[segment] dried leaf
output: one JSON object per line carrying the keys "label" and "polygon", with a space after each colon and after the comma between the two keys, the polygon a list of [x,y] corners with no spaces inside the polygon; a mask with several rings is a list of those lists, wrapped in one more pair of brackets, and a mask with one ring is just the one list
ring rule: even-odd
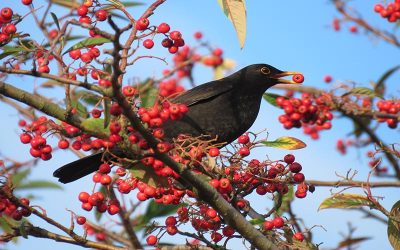
{"label": "dried leaf", "polygon": [[243,48],[246,37],[246,5],[244,0],[218,0],[218,2],[222,9],[224,13],[230,20],[234,26],[235,29],[237,34],[240,45],[240,48]]}

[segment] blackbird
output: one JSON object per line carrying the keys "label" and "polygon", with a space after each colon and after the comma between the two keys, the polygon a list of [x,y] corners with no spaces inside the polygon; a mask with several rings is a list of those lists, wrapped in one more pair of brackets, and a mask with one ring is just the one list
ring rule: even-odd
{"label": "blackbird", "polygon": [[[181,134],[189,135],[194,137],[203,136],[208,136],[211,138],[216,138],[215,142],[221,147],[232,142],[250,128],[258,115],[263,94],[266,90],[276,84],[281,83],[288,84],[297,83],[292,80],[282,79],[281,77],[298,74],[297,72],[285,72],[266,64],[255,64],[246,67],[225,78],[205,83],[189,90],[170,100],[173,103],[182,103],[187,105],[189,109],[187,113],[179,120],[175,121],[168,121],[163,124],[163,128],[165,131],[165,140],[171,140]],[[61,183],[68,183],[74,181],[91,173],[98,170],[100,164],[102,159],[102,152],[100,152],[78,160],[65,165],[56,170],[53,175],[58,178]]]}

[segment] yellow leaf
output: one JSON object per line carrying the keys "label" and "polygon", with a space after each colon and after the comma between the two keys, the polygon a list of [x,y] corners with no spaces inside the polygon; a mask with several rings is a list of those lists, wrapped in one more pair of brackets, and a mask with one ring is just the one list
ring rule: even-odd
{"label": "yellow leaf", "polygon": [[246,36],[246,11],[245,0],[218,0],[218,2],[224,12],[224,13],[230,20],[234,26],[235,29],[237,34],[241,49],[242,47],[243,49]]}
{"label": "yellow leaf", "polygon": [[261,143],[265,145],[265,146],[279,148],[283,149],[292,150],[300,149],[306,147],[306,144],[302,141],[298,139],[293,137],[289,137],[285,136],[286,137],[280,137],[277,139],[273,141],[262,141]]}

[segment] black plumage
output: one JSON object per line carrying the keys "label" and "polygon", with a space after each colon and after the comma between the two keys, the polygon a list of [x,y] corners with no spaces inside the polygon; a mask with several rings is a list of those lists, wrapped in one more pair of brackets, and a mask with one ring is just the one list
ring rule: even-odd
{"label": "black plumage", "polygon": [[[194,136],[207,136],[211,139],[216,138],[215,142],[224,145],[232,142],[250,128],[256,119],[259,111],[263,93],[269,88],[278,83],[296,83],[291,80],[281,79],[281,77],[290,75],[299,74],[295,72],[284,72],[266,64],[255,64],[246,67],[225,78],[205,83],[187,91],[171,100],[172,103],[181,103],[185,104],[189,107],[189,111],[184,115],[182,119],[175,121],[167,121],[163,126],[165,133],[165,139],[170,141],[175,138],[180,134],[184,134]],[[96,171],[101,163],[102,153],[98,153],[70,163],[56,170],[53,175],[58,178],[60,182],[65,183],[71,182]]]}

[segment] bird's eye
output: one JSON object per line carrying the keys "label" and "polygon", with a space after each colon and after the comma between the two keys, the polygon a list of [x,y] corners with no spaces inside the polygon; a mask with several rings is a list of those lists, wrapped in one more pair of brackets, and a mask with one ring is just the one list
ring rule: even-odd
{"label": "bird's eye", "polygon": [[267,67],[262,67],[261,69],[261,73],[266,74],[264,75],[268,75],[270,73],[270,69]]}

